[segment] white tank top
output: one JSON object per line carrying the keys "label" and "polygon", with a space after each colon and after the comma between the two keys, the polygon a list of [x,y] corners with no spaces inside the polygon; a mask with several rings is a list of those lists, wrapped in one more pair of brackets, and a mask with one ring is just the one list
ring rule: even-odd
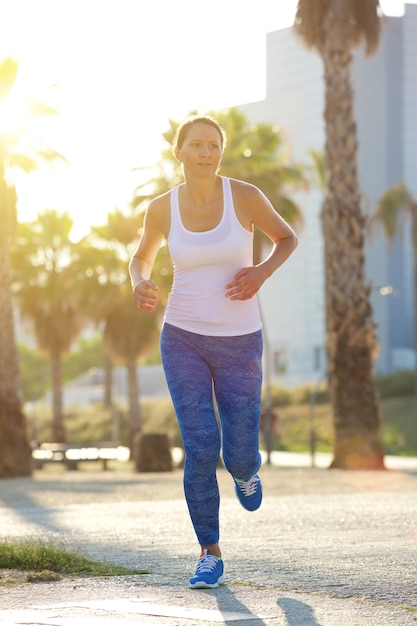
{"label": "white tank top", "polygon": [[171,207],[171,224],[168,239],[168,245],[174,268],[174,278],[165,313],[165,321],[182,329],[199,334],[215,336],[236,336],[256,332],[262,327],[257,297],[244,301],[227,299],[225,285],[229,283],[241,268],[253,266],[253,234],[241,225],[235,213],[230,180],[222,176],[223,192],[223,212],[221,220],[217,226],[209,231],[195,232],[187,230],[181,222],[178,198],[179,185],[172,189],[170,201]]}

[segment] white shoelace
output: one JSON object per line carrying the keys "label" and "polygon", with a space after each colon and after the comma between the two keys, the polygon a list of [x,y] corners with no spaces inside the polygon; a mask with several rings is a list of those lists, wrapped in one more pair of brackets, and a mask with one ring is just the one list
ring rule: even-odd
{"label": "white shoelace", "polygon": [[255,475],[250,478],[249,480],[245,481],[243,480],[235,479],[240,489],[246,498],[247,497],[252,496],[256,492],[258,483],[260,479]]}
{"label": "white shoelace", "polygon": [[204,555],[200,558],[198,562],[196,574],[200,574],[206,572],[212,572],[215,568],[217,564],[218,559],[214,556],[208,553],[206,549],[204,551]]}

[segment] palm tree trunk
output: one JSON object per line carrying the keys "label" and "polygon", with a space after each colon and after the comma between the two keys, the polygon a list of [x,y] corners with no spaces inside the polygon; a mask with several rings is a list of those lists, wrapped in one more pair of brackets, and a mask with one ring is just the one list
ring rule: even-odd
{"label": "palm tree trunk", "polygon": [[135,438],[142,432],[142,424],[139,400],[139,384],[137,372],[137,360],[133,357],[129,357],[127,361],[128,388],[129,410],[129,446],[132,450]]}
{"label": "palm tree trunk", "polygon": [[0,387],[0,478],[22,476],[29,476],[32,472],[32,463],[31,448],[28,439],[26,418],[22,410],[20,387],[20,376],[15,338],[11,286],[11,271],[8,245],[0,242]]}
{"label": "palm tree trunk", "polygon": [[59,353],[53,353],[51,356],[51,366],[52,388],[53,410],[52,433],[53,443],[66,443],[66,437],[63,414],[62,391],[62,368],[61,357]]}
{"label": "palm tree trunk", "polygon": [[348,469],[375,469],[384,467],[382,446],[380,439],[381,416],[373,372],[373,353],[375,346],[374,326],[369,298],[370,289],[364,282],[364,218],[361,213],[356,164],[357,138],[353,112],[353,92],[351,84],[351,54],[349,41],[342,41],[338,36],[336,7],[333,1],[327,12],[323,25],[325,31],[321,50],[325,72],[325,100],[326,148],[325,152],[328,175],[328,191],[323,210],[323,228],[326,241],[327,329],[327,339],[330,391],[334,416],[334,455],[332,467]]}
{"label": "palm tree trunk", "polygon": [[112,394],[113,362],[111,358],[108,354],[104,354],[104,403],[107,408],[109,408],[112,406],[113,402]]}

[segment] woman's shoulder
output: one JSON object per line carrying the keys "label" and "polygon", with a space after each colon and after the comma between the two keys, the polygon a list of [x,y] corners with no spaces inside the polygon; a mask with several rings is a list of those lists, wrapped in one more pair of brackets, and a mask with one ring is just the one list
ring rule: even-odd
{"label": "woman's shoulder", "polygon": [[150,202],[147,209],[147,213],[155,214],[159,215],[170,211],[170,202],[171,190],[154,197]]}
{"label": "woman's shoulder", "polygon": [[168,191],[164,193],[154,197],[150,202],[149,204],[149,208],[155,208],[153,207],[159,208],[164,206],[169,205],[170,201],[171,190],[168,190]]}
{"label": "woman's shoulder", "polygon": [[251,183],[237,179],[229,178],[233,195],[236,200],[242,201],[250,201],[252,202],[256,199],[262,198],[263,194],[258,187]]}
{"label": "woman's shoulder", "polygon": [[248,182],[236,179],[230,179],[234,208],[237,216],[242,226],[248,230],[252,230],[252,225],[255,221],[256,214],[262,209],[265,202],[265,197],[258,187]]}
{"label": "woman's shoulder", "polygon": [[170,216],[170,198],[171,190],[168,191],[153,198],[150,202],[146,211],[146,219],[149,226],[154,226],[163,232],[166,237],[169,230]]}

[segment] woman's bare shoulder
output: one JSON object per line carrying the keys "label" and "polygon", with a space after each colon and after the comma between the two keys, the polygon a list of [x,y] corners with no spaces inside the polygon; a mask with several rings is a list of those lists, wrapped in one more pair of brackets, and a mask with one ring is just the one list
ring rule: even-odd
{"label": "woman's bare shoulder", "polygon": [[170,191],[155,197],[150,202],[146,211],[146,221],[148,225],[155,227],[159,230],[166,236],[169,230],[170,220]]}
{"label": "woman's bare shoulder", "polygon": [[170,206],[170,198],[171,190],[166,192],[153,198],[150,202],[147,210],[154,212],[162,211]]}
{"label": "woman's bare shoulder", "polygon": [[263,197],[264,195],[259,188],[252,184],[241,180],[230,178],[231,187],[234,197],[240,200],[248,200],[253,201],[254,199]]}
{"label": "woman's bare shoulder", "polygon": [[258,210],[263,208],[269,204],[267,199],[262,191],[253,184],[241,180],[231,179],[231,187],[234,201],[235,209],[238,213],[243,212],[247,218],[249,217],[251,222],[253,216]]}

